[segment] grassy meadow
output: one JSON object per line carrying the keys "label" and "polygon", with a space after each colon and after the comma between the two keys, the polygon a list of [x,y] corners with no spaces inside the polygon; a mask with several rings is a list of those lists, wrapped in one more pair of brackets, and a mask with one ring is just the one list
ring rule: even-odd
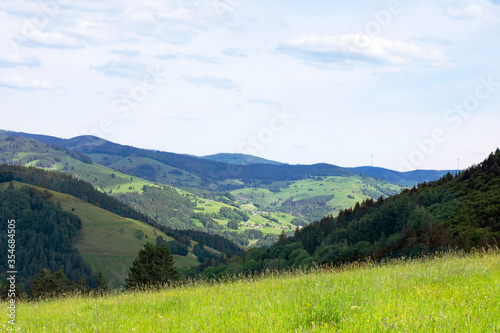
{"label": "grassy meadow", "polygon": [[180,170],[162,163],[156,160],[144,157],[137,157],[131,156],[123,157],[104,154],[87,154],[97,163],[102,164],[115,170],[121,170],[122,172],[129,173],[135,169],[144,165],[152,166],[155,170],[156,182],[164,184],[190,186],[200,186],[203,182],[200,177],[185,171]]}
{"label": "grassy meadow", "polygon": [[280,187],[280,192],[273,192],[264,187],[256,188],[247,188],[235,190],[230,192],[243,202],[251,202],[260,204],[264,206],[270,206],[274,201],[279,205],[290,198],[294,201],[312,198],[318,196],[322,196],[335,195],[327,204],[331,211],[336,216],[339,210],[353,207],[356,202],[360,202],[366,199],[379,197],[399,193],[403,187],[385,182],[357,175],[355,176],[345,177],[337,176],[323,177],[319,180],[313,177],[306,179],[288,182],[275,182],[265,187]]}
{"label": "grassy meadow", "polygon": [[[139,252],[147,242],[156,244],[156,237],[161,236],[166,242],[174,239],[153,227],[142,222],[122,217],[85,202],[70,195],[52,191],[48,191],[54,196],[51,200],[58,202],[64,211],[79,216],[82,222],[82,228],[73,241],[73,245],[78,249],[85,261],[89,263],[95,271],[101,271],[108,281],[110,287],[117,288],[123,286],[129,269]],[[191,252],[186,256],[175,255],[174,259],[177,267],[181,272],[199,264],[195,255]],[[27,185],[14,180],[13,185],[18,189]],[[0,192],[8,188],[9,183],[1,183]],[[46,189],[29,185],[41,192]],[[139,231],[143,233],[139,237],[135,234]],[[192,245],[197,244],[193,240]]]}
{"label": "grassy meadow", "polygon": [[77,296],[33,303],[17,302],[17,332],[393,332],[500,332],[500,254],[498,250],[475,251],[471,254],[450,253],[434,257],[414,260],[398,260],[381,264],[369,262],[353,264],[331,270],[314,270],[308,273],[294,272],[267,275],[254,278],[242,278],[220,283],[194,282],[190,284],[157,292],[153,291],[107,295],[99,298]]}

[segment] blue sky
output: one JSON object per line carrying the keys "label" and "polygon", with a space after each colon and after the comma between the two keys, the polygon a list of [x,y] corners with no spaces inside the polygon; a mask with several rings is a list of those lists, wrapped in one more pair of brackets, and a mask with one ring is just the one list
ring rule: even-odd
{"label": "blue sky", "polygon": [[469,1],[315,1],[205,0],[191,1],[149,0],[137,1],[49,0],[45,1],[8,0],[0,2],[0,128],[65,137],[93,134],[115,142],[146,148],[199,155],[222,152],[247,153],[292,164],[330,163],[343,166],[370,165],[372,154],[374,165],[402,171],[417,169],[455,169],[459,158],[461,168],[480,162],[500,144],[500,65],[500,5],[498,1],[481,0]]}

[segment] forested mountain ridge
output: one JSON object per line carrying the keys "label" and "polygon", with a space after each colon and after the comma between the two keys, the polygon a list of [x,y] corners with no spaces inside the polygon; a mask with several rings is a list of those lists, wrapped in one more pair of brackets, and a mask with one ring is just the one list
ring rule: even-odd
{"label": "forested mountain ridge", "polygon": [[219,154],[207,155],[202,157],[202,158],[220,162],[224,162],[226,163],[239,165],[258,164],[272,164],[274,165],[287,164],[262,158],[250,155],[245,154],[231,153],[217,153]]}
{"label": "forested mountain ridge", "polygon": [[[191,229],[190,234],[206,243],[208,234],[219,236],[212,236],[211,244],[223,252],[227,249],[231,252],[237,251],[231,243],[219,249],[218,244],[225,244],[225,241],[214,241],[222,236],[243,246],[265,239],[268,244],[277,239],[278,228],[284,227],[291,231],[296,223],[292,224],[293,216],[283,214],[268,216],[271,220],[266,219],[257,214],[251,214],[250,221],[239,218],[231,218],[231,214],[221,214],[220,210],[243,209],[230,194],[211,191],[200,191],[199,196],[166,185],[160,186],[156,183],[137,177],[128,175],[96,163],[90,164],[79,161],[68,155],[69,149],[59,147],[53,143],[50,145],[39,142],[34,139],[15,136],[8,137],[0,134],[0,159],[4,162],[16,165],[30,165],[47,170],[65,172],[67,177],[52,177],[44,176],[37,180],[33,185],[44,186],[48,182],[56,183],[60,180],[68,180],[71,176],[91,183],[99,192],[87,184],[83,185],[88,193],[82,196],[75,192],[76,188],[82,190],[81,183],[73,183],[68,194],[83,198],[93,204],[99,203],[101,197],[109,204],[109,197],[104,192],[123,203],[144,214],[140,219],[137,215],[133,218],[144,221],[148,218],[150,224],[153,220],[171,229]],[[137,165],[144,162],[151,163],[152,159],[124,158],[124,165]],[[176,177],[187,177],[176,169],[168,171]],[[260,224],[267,228],[261,231],[252,229]],[[54,184],[53,190],[61,190],[61,184]],[[119,167],[118,161],[111,166]],[[246,222],[251,224],[247,227],[242,226]],[[75,152],[89,159],[87,155]],[[26,171],[21,168],[18,172]],[[32,173],[28,179],[33,178]]]}
{"label": "forested mountain ridge", "polygon": [[[44,170],[32,167],[26,167],[7,165],[0,165],[0,182],[8,182],[14,180],[41,187],[62,193],[71,195],[86,202],[104,209],[120,216],[137,220],[148,224],[163,231],[168,235],[174,238],[180,237],[174,230],[160,224],[151,218],[139,212],[119,201],[117,199],[97,190],[89,183],[64,173]],[[242,250],[234,243],[218,235],[213,235],[200,231],[190,231],[190,236],[193,240],[202,242],[209,246],[213,246],[218,250],[225,253],[229,256],[242,252]]]}
{"label": "forested mountain ridge", "polygon": [[[222,186],[219,190],[230,190],[243,187],[233,185],[229,186],[220,183],[231,179],[239,179],[251,186],[256,184],[269,182],[297,180],[313,176],[350,176],[361,173],[380,178],[398,184],[406,186],[425,181],[433,180],[443,175],[448,171],[436,171],[418,170],[414,172],[403,173],[380,168],[368,169],[364,167],[356,168],[344,168],[334,165],[323,163],[311,165],[267,164],[257,164],[237,165],[195,156],[137,148],[130,146],[122,145],[92,136],[81,136],[69,139],[63,139],[50,136],[0,130],[5,135],[32,138],[44,143],[55,145],[86,154],[95,155],[107,155],[112,160],[118,157],[122,158],[131,156],[151,159],[173,168],[172,172],[184,172],[190,174],[190,177],[200,177],[201,186],[207,188],[214,186]],[[153,181],[157,181],[156,177],[162,176],[163,172],[151,178],[152,167],[134,169],[137,175]],[[222,154],[226,159],[228,155],[233,157],[239,154]]]}
{"label": "forested mountain ridge", "polygon": [[409,187],[428,181],[438,179],[447,173],[454,173],[459,170],[417,170],[404,172],[400,172],[383,168],[370,166],[365,166],[363,167],[359,167],[351,168],[362,174],[375,178],[383,179],[391,183],[398,184]]}
{"label": "forested mountain ridge", "polygon": [[[220,235],[242,246],[256,246],[269,245],[276,241],[280,232],[284,230],[289,236],[296,229],[330,214],[336,215],[340,210],[352,207],[355,203],[399,193],[403,187],[360,174],[356,171],[326,164],[308,165],[270,165],[260,164],[238,165],[209,161],[196,157],[141,149],[116,144],[96,137],[84,136],[66,140],[45,136],[3,131],[11,136],[0,135],[0,156],[6,163],[30,165],[62,171],[89,182],[98,189],[109,194],[153,220],[173,229],[194,229]],[[244,212],[250,219],[243,219],[221,212],[228,209]],[[205,166],[211,166],[219,175],[214,178],[205,170]],[[180,168],[186,163],[193,168],[192,172]],[[204,171],[196,175],[196,168]],[[81,159],[71,158],[70,153]],[[46,144],[35,140],[44,140]],[[292,179],[280,181],[275,179]]]}
{"label": "forested mountain ridge", "polygon": [[468,250],[472,248],[498,244],[500,240],[500,150],[498,149],[480,164],[473,166],[454,176],[449,173],[436,181],[422,183],[417,186],[385,199],[367,200],[351,209],[344,210],[336,217],[328,216],[295,232],[293,237],[282,236],[276,244],[266,249],[253,249],[247,252],[244,257],[220,262],[218,266],[207,268],[204,273],[209,276],[257,271],[264,269],[280,269],[305,265],[315,262],[319,264],[328,264],[353,261],[369,256],[376,259],[386,257],[415,256],[437,250],[460,249]]}
{"label": "forested mountain ridge", "polygon": [[[198,265],[209,259],[225,256],[230,257],[244,252],[237,245],[220,236],[193,230],[185,230],[181,235],[103,193],[98,191],[90,184],[66,174],[29,167],[6,165],[0,165],[0,212],[3,217],[16,220],[16,236],[20,281],[24,290],[28,291],[36,276],[42,268],[48,268],[54,271],[62,269],[65,275],[75,283],[83,278],[91,286],[95,285],[96,271],[100,270],[113,288],[119,287],[123,282],[129,267],[141,246],[146,242],[157,243],[159,237],[170,247],[182,271]],[[1,247],[6,254],[7,232],[3,232]],[[3,223],[1,230],[6,230],[7,224]],[[2,272],[7,270],[2,263]]]}
{"label": "forested mountain ridge", "polygon": [[[15,242],[15,267],[17,271],[18,281],[24,290],[29,290],[36,276],[42,268],[49,268],[54,272],[62,269],[66,276],[75,282],[84,277],[89,285],[94,286],[95,274],[89,264],[84,261],[81,255],[72,245],[74,238],[82,227],[82,222],[78,216],[64,211],[57,207],[55,203],[48,200],[52,195],[49,191],[38,191],[26,186],[15,186],[13,181],[6,183],[0,182],[0,216],[5,220],[0,225],[0,249],[2,253],[7,254],[8,245],[7,220],[14,220],[15,230],[14,238]],[[0,272],[7,272],[7,260],[3,260],[0,264]]]}

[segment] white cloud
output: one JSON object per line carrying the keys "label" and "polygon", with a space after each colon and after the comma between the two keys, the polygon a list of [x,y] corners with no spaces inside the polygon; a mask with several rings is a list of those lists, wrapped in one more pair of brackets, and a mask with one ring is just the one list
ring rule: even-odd
{"label": "white cloud", "polygon": [[46,47],[50,48],[73,49],[84,48],[85,44],[82,40],[56,32],[51,33],[38,30],[26,30],[22,35],[18,35],[13,37],[13,41],[17,43],[26,47]]}
{"label": "white cloud", "polygon": [[176,121],[197,121],[200,119],[192,117],[178,116],[167,116],[162,119]]}
{"label": "white cloud", "polygon": [[497,21],[497,19],[492,12],[492,8],[487,8],[483,6],[476,4],[471,4],[470,6],[464,7],[453,6],[446,9],[445,11],[446,15],[452,18],[457,19],[477,19],[487,21]]}
{"label": "white cloud", "polygon": [[116,49],[108,51],[111,53],[117,54],[127,58],[131,57],[135,57],[140,55],[140,51],[136,50],[122,49]]}
{"label": "white cloud", "polygon": [[14,67],[23,66],[32,68],[33,67],[39,67],[41,63],[39,59],[33,56],[24,56],[18,53],[13,53],[4,56],[0,56],[0,67],[6,67],[10,68]]}
{"label": "white cloud", "polygon": [[192,84],[198,87],[209,86],[213,88],[222,89],[235,89],[237,86],[233,81],[227,78],[218,78],[210,75],[198,76],[192,76],[188,75],[183,78],[185,82]]}
{"label": "white cloud", "polygon": [[147,11],[137,11],[136,8],[128,8],[125,12],[125,17],[135,22],[144,23],[155,23],[155,19],[152,13],[151,13]]}
{"label": "white cloud", "polygon": [[182,7],[180,8],[176,8],[169,11],[163,11],[158,13],[158,17],[162,18],[163,19],[173,20],[188,21],[192,19],[193,17],[193,13],[189,10],[186,8]]}
{"label": "white cloud", "polygon": [[147,73],[147,66],[143,63],[137,60],[133,59],[129,60],[111,60],[101,65],[91,67],[92,70],[95,70],[109,77],[114,77],[130,79],[140,79],[144,77]]}
{"label": "white cloud", "polygon": [[184,56],[187,59],[196,61],[201,62],[217,64],[219,64],[221,63],[220,59],[214,57],[210,57],[199,54],[188,54]]}
{"label": "white cloud", "polygon": [[246,57],[247,55],[247,53],[243,50],[239,48],[229,48],[222,50],[222,53],[229,56],[236,57]]}
{"label": "white cloud", "polygon": [[29,81],[20,76],[16,75],[11,77],[0,78],[0,87],[4,87],[13,89],[26,90],[33,90],[37,89],[42,90],[49,90],[54,89],[51,83],[47,81],[43,80],[33,80]]}
{"label": "white cloud", "polygon": [[376,36],[352,33],[348,34],[340,35],[321,36],[312,34],[295,36],[282,41],[277,49],[280,52],[285,53],[298,58],[319,63],[331,64],[332,63],[342,64],[350,61],[354,61],[378,65],[396,65],[400,66],[415,65],[427,65],[435,67],[450,68],[454,68],[453,62],[446,56],[436,49],[424,49],[415,44],[402,41],[395,41]]}

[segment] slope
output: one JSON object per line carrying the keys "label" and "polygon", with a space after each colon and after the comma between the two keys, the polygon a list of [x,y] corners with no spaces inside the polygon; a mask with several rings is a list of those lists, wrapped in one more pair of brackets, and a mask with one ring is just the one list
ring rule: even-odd
{"label": "slope", "polygon": [[[159,187],[155,183],[94,163],[86,155],[55,146],[50,146],[32,139],[15,136],[8,137],[0,135],[0,160],[5,163],[32,166],[51,171],[61,171],[90,183],[96,188],[111,195],[144,214],[142,217],[133,217],[145,222],[157,221],[170,228],[177,229],[194,229],[220,235],[245,246],[258,241],[254,238],[255,234],[246,234],[244,229],[249,227],[242,227],[238,233],[226,227],[229,219],[223,218],[217,222],[213,221],[211,224],[202,223],[205,207],[203,199],[179,189],[163,186],[162,194],[153,199],[142,197],[145,188]],[[142,157],[128,157],[121,159],[108,161],[115,167],[126,165],[125,170],[130,171],[136,168],[154,165],[156,167],[170,168],[175,175],[167,171],[162,172],[175,177],[188,177],[186,181],[190,181],[193,176],[178,175],[182,172],[150,159]],[[80,197],[86,196],[85,201],[94,204],[98,203],[101,205],[110,200],[104,193],[95,193],[92,188],[71,180],[74,184],[67,189],[69,194],[78,195],[72,191],[82,186],[86,186],[85,194],[79,193]],[[277,228],[286,227],[290,230],[293,226],[289,223],[294,217],[285,215],[276,222],[272,222],[272,227],[263,233],[262,237],[268,234],[276,234]],[[56,183],[60,180],[47,180],[44,176],[32,184],[43,186],[47,181]],[[258,225],[262,223],[262,218],[253,215],[251,225]],[[227,204],[212,202],[211,206],[219,208],[229,206]],[[238,250],[229,244],[227,256]],[[206,235],[193,232],[192,237],[199,237],[206,239]],[[69,156],[77,154],[83,162]],[[194,208],[199,213],[198,217],[194,216]],[[56,184],[53,190],[58,190],[60,186]],[[33,179],[33,174],[27,177]],[[115,201],[111,206],[117,206]],[[174,201],[179,206],[173,206]],[[108,204],[104,209],[110,209]],[[64,181],[70,181],[68,177]],[[148,221],[146,215],[152,221]],[[108,157],[104,155],[103,160]],[[155,191],[150,190],[150,194]],[[179,210],[180,206],[184,208]]]}
{"label": "slope", "polygon": [[259,164],[271,164],[275,165],[286,164],[283,163],[266,159],[255,156],[245,154],[227,153],[220,153],[216,154],[203,156],[203,158],[211,160],[221,162],[238,165]]}
{"label": "slope", "polygon": [[55,146],[51,146],[37,141],[33,139],[28,139],[17,136],[8,137],[0,134],[0,163],[4,163],[13,165],[32,166],[48,170],[59,171],[69,174],[88,182],[101,191],[109,193],[114,193],[141,192],[144,185],[153,185],[153,183],[137,177],[135,178],[120,172],[95,163],[87,156],[78,152]]}
{"label": "slope", "polygon": [[[108,280],[110,287],[117,288],[123,285],[128,270],[140,249],[148,242],[155,244],[156,238],[160,236],[167,242],[174,239],[158,229],[139,221],[114,214],[69,195],[13,181],[14,188],[18,189],[27,186],[37,193],[44,193],[53,202],[64,211],[80,217],[81,223],[81,228],[77,233],[72,243],[85,260],[90,264],[94,272],[101,271]],[[174,255],[176,264],[182,271],[199,264],[194,254],[190,253],[186,256]],[[0,191],[4,191],[10,183],[0,183]]]}
{"label": "slope", "polygon": [[24,330],[32,332],[48,331],[119,332],[191,332],[195,330],[202,332],[423,332],[497,332],[500,328],[500,295],[497,290],[500,277],[499,250],[485,253],[461,254],[448,254],[435,259],[389,262],[383,265],[358,263],[335,270],[318,270],[308,273],[301,272],[277,274],[214,284],[200,283],[153,292],[119,294],[96,298],[73,297],[40,303],[19,303],[18,320]]}
{"label": "slope", "polygon": [[[219,186],[218,190],[235,189],[218,183],[227,180],[239,179],[250,185],[255,183],[297,180],[307,176],[349,176],[361,173],[390,182],[396,182],[400,185],[409,186],[415,185],[419,182],[434,180],[447,173],[446,171],[424,170],[418,170],[404,173],[390,170],[380,169],[354,168],[344,168],[337,166],[323,163],[311,165],[265,164],[258,164],[238,165],[187,155],[143,149],[118,144],[92,136],[82,136],[69,139],[63,139],[49,136],[9,131],[0,131],[0,133],[10,136],[16,135],[35,139],[41,142],[53,144],[86,154],[100,154],[101,160],[106,155],[111,160],[127,157],[143,157],[151,159],[186,173],[192,176],[199,176],[203,182],[200,186],[207,189],[214,186]],[[143,176],[152,170],[146,167],[144,174],[139,171],[138,175]],[[223,154],[227,158],[234,161],[234,158]],[[236,159],[241,162],[241,157]]]}
{"label": "slope", "polygon": [[244,203],[251,203],[258,206],[262,210],[273,211],[287,213],[311,222],[316,221],[329,214],[337,215],[339,211],[352,207],[358,202],[369,199],[377,199],[381,197],[386,197],[399,193],[403,187],[365,176],[356,175],[347,177],[338,176],[322,177],[310,177],[300,180],[284,182],[275,182],[257,187],[235,190],[230,192]]}
{"label": "slope", "polygon": [[353,261],[369,256],[376,258],[407,256],[413,257],[439,250],[463,249],[468,251],[474,247],[497,246],[500,239],[500,150],[498,149],[480,164],[469,168],[454,177],[450,173],[436,181],[421,184],[411,189],[406,189],[400,194],[376,201],[369,199],[349,209],[343,211],[336,217],[328,216],[297,231],[292,237],[282,238],[270,248],[249,250],[242,258],[227,261],[234,266],[214,268],[217,274],[227,274],[233,271],[254,271],[302,266],[314,262],[318,264],[334,264]]}

